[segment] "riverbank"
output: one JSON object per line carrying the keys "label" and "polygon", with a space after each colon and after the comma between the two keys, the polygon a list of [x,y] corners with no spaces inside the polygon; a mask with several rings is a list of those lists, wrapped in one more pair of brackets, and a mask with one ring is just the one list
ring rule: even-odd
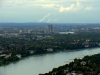
{"label": "riverbank", "polygon": [[11,63],[14,63],[23,59],[27,57],[36,55],[47,54],[55,53],[61,51],[76,51],[81,49],[85,49],[98,48],[96,47],[92,47],[88,48],[84,48],[74,49],[69,50],[71,49],[67,50],[63,50],[65,49],[61,50],[56,51],[58,50],[50,51],[48,51],[40,53],[28,54],[29,55],[25,54],[27,55],[23,57],[21,57],[21,54],[18,54],[16,55],[13,53],[9,55],[3,54],[0,56],[1,61],[0,59],[0,66],[5,66]]}
{"label": "riverbank", "polygon": [[100,53],[100,48],[94,48],[90,49],[84,49],[73,51],[62,51],[54,53],[48,54],[35,55],[31,56],[28,57],[16,62],[17,63],[12,63],[8,65],[4,66],[1,66],[0,69],[0,75],[37,75],[47,73],[53,69],[54,68],[56,68],[65,64],[67,64],[73,61],[73,59],[83,57],[87,55],[91,55],[95,54]]}
{"label": "riverbank", "polygon": [[[60,51],[71,51],[79,49],[86,49],[91,48],[100,47],[100,36],[96,36],[99,35],[100,35],[100,33],[86,32],[78,32],[75,34],[69,34],[63,35],[59,34],[55,34],[49,35],[51,34],[38,35],[41,36],[39,40],[38,37],[33,38],[33,36],[30,36],[35,34],[23,34],[21,35],[25,37],[20,38],[20,37],[15,38],[13,37],[14,38],[8,37],[9,38],[4,37],[0,37],[0,66],[10,64],[10,63],[18,61],[23,59],[24,58],[34,55],[46,54],[59,52]],[[28,37],[29,36],[31,37]],[[93,37],[94,36],[96,37]]]}
{"label": "riverbank", "polygon": [[74,59],[74,62],[72,62],[63,66],[57,67],[59,68],[54,68],[51,72],[43,74],[38,74],[41,75],[100,75],[100,53],[98,54],[93,55],[89,56],[86,56],[82,59]]}

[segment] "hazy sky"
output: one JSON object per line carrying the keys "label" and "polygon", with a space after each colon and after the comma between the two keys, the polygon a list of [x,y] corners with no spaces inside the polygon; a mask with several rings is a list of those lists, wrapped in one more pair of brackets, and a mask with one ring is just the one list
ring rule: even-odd
{"label": "hazy sky", "polygon": [[58,23],[100,23],[100,0],[0,0],[0,22],[48,22],[55,23],[53,22]]}

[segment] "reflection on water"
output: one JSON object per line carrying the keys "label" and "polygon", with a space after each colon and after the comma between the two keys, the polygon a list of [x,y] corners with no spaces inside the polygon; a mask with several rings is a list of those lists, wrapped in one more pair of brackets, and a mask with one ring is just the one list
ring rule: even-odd
{"label": "reflection on water", "polygon": [[53,68],[58,67],[65,64],[70,62],[75,58],[81,58],[86,55],[97,54],[95,53],[100,53],[100,48],[96,48],[92,49],[88,49],[77,51],[73,51],[69,52],[65,51],[67,52],[60,52],[51,54],[39,55],[29,57],[20,61],[16,63],[13,63],[7,66],[4,66],[0,67],[0,75],[38,75],[40,73],[44,73],[48,72],[53,69]]}

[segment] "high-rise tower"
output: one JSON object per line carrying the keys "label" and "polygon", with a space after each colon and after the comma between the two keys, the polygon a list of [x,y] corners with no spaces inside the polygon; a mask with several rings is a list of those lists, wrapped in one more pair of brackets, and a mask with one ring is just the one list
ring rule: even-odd
{"label": "high-rise tower", "polygon": [[52,25],[48,25],[48,33],[53,33],[53,26]]}

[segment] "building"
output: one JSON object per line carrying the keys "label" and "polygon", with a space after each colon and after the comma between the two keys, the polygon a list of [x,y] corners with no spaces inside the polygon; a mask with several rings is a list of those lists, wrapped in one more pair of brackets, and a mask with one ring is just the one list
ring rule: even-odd
{"label": "building", "polygon": [[59,32],[59,34],[76,34],[73,32]]}
{"label": "building", "polygon": [[53,26],[52,25],[48,25],[48,32],[49,34],[53,33]]}

